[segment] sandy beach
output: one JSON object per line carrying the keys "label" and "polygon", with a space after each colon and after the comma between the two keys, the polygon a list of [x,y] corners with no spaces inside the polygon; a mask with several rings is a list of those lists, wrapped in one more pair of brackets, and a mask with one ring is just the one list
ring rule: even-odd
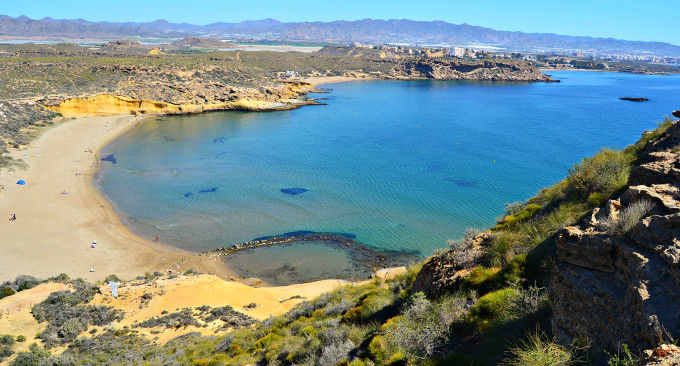
{"label": "sandy beach", "polygon": [[[27,169],[0,170],[0,256],[0,281],[9,280],[23,274],[44,278],[64,273],[73,278],[79,277],[90,280],[102,280],[113,273],[125,281],[149,272],[183,272],[189,269],[212,274],[226,280],[238,280],[237,276],[220,260],[208,255],[184,251],[139,237],[132,233],[112,207],[94,186],[93,177],[99,166],[99,151],[115,138],[150,116],[144,117],[123,114],[111,116],[80,116],[76,118],[62,118],[54,127],[47,129],[26,147],[10,152],[11,156],[27,163]],[[303,81],[316,85],[358,80],[354,77],[310,77]],[[16,214],[16,221],[8,220],[11,214]],[[26,185],[17,185],[18,180],[24,180]],[[95,239],[97,243],[95,248],[90,247]]]}
{"label": "sandy beach", "polygon": [[[113,116],[81,116],[61,119],[56,126],[46,130],[26,147],[10,152],[11,156],[27,163],[28,169],[0,170],[0,254],[0,281],[12,279],[21,274],[28,274],[44,278],[62,273],[91,280],[101,280],[112,273],[123,279],[132,279],[147,272],[161,271],[166,274],[168,270],[181,272],[191,269],[204,273],[212,273],[224,279],[237,279],[222,261],[206,255],[184,251],[147,240],[134,235],[93,184],[93,176],[97,171],[99,150],[127,130],[134,127],[146,117],[122,114]],[[309,77],[305,81],[315,85],[357,80],[356,77]],[[16,221],[8,220],[11,214],[16,214]],[[94,249],[90,246],[95,239],[98,243]],[[17,185],[18,180],[24,180],[26,185]]]}
{"label": "sandy beach", "polygon": [[[123,279],[130,279],[149,271],[184,271],[191,268],[204,273],[213,273],[228,279],[231,274],[222,262],[206,256],[166,247],[133,235],[93,185],[93,176],[97,168],[97,150],[129,128],[133,128],[143,118],[127,116],[87,117],[67,120],[46,131],[26,148],[12,153],[15,158],[22,158],[28,165],[28,169],[0,172],[0,184],[3,188],[0,194],[0,231],[3,235],[0,244],[0,281],[11,279],[22,273],[44,278],[62,273],[93,280],[101,280],[108,275],[115,274]],[[16,214],[16,221],[8,221],[11,214]],[[26,180],[26,185],[16,184],[19,179]],[[97,241],[96,248],[91,248],[91,242]]]}
{"label": "sandy beach", "polygon": [[336,83],[351,81],[364,80],[374,80],[374,78],[367,77],[363,78],[352,76],[317,76],[311,77],[302,78],[301,81],[306,82],[314,86]]}

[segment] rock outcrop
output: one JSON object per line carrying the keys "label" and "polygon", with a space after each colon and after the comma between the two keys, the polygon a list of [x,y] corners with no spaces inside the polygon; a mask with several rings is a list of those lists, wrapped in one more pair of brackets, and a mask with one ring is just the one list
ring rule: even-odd
{"label": "rock outcrop", "polygon": [[556,256],[549,292],[553,314],[553,332],[559,341],[568,342],[575,338],[587,338],[597,347],[613,350],[626,343],[635,352],[656,347],[664,340],[680,335],[680,153],[673,148],[680,146],[680,124],[675,122],[658,138],[648,144],[641,154],[640,165],[632,170],[626,191],[617,200],[610,200],[576,225],[562,229],[556,240]]}
{"label": "rock outcrop", "polygon": [[[201,84],[194,83],[184,89],[178,86],[171,89],[180,90],[185,98],[173,98],[174,94],[170,92],[166,95],[160,94],[129,93],[140,97],[134,98],[111,94],[99,94],[85,97],[69,98],[64,100],[46,101],[45,107],[51,111],[67,116],[133,114],[145,114],[149,113],[168,114],[187,114],[221,110],[237,110],[260,111],[282,110],[296,108],[302,105],[315,103],[311,100],[299,98],[314,89],[310,84],[303,82],[284,83],[277,87],[259,90],[244,88],[203,89],[197,90]],[[150,97],[159,97],[164,99],[146,99]],[[165,86],[159,85],[160,90]]]}
{"label": "rock outcrop", "polygon": [[435,299],[443,295],[457,290],[462,281],[470,272],[475,266],[479,265],[482,259],[485,242],[491,238],[489,232],[485,232],[477,235],[470,239],[452,246],[452,242],[448,242],[453,248],[445,253],[431,257],[423,266],[417,275],[413,285],[413,290],[423,292],[429,299]]}
{"label": "rock outcrop", "polygon": [[671,344],[663,344],[658,347],[651,350],[647,350],[643,352],[645,357],[643,361],[645,366],[676,366],[680,364],[680,349],[678,346]]}
{"label": "rock outcrop", "polygon": [[549,76],[544,74],[529,64],[512,60],[499,59],[479,60],[436,59],[418,58],[397,62],[390,75],[397,78],[424,78],[440,80],[476,80],[533,82],[537,81],[548,82],[555,81]]}

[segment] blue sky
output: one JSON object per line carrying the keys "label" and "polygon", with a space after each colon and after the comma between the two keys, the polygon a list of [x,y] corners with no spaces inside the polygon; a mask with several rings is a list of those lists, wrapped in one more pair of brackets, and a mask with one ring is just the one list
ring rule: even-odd
{"label": "blue sky", "polygon": [[273,18],[285,21],[310,21],[353,20],[367,18],[391,19],[442,20],[454,23],[465,23],[503,30],[611,37],[631,40],[662,41],[680,45],[680,32],[677,27],[680,11],[680,0],[565,0],[561,1],[517,0],[453,0],[449,1],[415,0],[346,0],[322,1],[298,0],[294,1],[280,0],[118,0],[0,0],[0,13],[12,16],[26,15],[32,18],[52,17],[57,18],[117,21],[150,21],[163,18],[170,21],[203,24],[221,21],[228,22],[267,18]]}

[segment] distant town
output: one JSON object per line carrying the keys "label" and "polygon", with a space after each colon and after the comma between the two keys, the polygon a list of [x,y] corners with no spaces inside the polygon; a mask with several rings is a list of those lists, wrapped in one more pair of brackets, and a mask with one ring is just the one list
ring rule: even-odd
{"label": "distant town", "polygon": [[358,43],[354,43],[353,47],[375,50],[381,58],[385,58],[405,56],[422,56],[431,58],[452,57],[467,59],[505,58],[520,59],[533,62],[537,66],[541,68],[560,69],[581,69],[604,70],[647,74],[652,73],[680,72],[680,57],[665,57],[650,55],[626,54],[611,54],[600,52],[573,51],[517,52],[495,49],[491,47],[424,47],[400,45],[377,45]]}

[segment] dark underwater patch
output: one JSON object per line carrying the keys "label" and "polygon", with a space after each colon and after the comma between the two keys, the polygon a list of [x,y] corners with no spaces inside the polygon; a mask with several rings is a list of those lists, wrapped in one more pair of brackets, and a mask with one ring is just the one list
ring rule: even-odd
{"label": "dark underwater patch", "polygon": [[191,192],[186,192],[182,195],[185,197],[189,197],[193,195],[193,193]]}
{"label": "dark underwater patch", "polygon": [[217,191],[217,187],[213,187],[211,188],[200,190],[199,189],[198,194],[210,193],[215,192]]}
{"label": "dark underwater patch", "polygon": [[162,137],[166,140],[164,141],[172,142],[176,142],[177,140],[177,138],[170,136],[164,136]]}
{"label": "dark underwater patch", "polygon": [[281,192],[288,195],[296,195],[304,193],[308,191],[307,189],[299,187],[295,187],[291,188],[284,188],[280,189]]}
{"label": "dark underwater patch", "polygon": [[268,240],[276,238],[280,238],[300,236],[317,235],[330,235],[343,237],[349,239],[357,239],[355,234],[339,232],[318,232],[306,230],[298,230],[296,231],[288,232],[276,235],[265,236],[252,239],[251,241],[255,241]]}
{"label": "dark underwater patch", "polygon": [[468,180],[455,178],[443,178],[445,181],[453,183],[458,186],[463,187],[474,187],[478,184],[476,182]]}
{"label": "dark underwater patch", "polygon": [[219,136],[221,137],[217,137],[212,140],[213,143],[219,143],[224,144],[226,141],[226,137]]}
{"label": "dark underwater patch", "polygon": [[110,154],[100,159],[103,161],[111,162],[112,164],[116,164],[117,162],[116,157],[115,159],[114,154]]}

